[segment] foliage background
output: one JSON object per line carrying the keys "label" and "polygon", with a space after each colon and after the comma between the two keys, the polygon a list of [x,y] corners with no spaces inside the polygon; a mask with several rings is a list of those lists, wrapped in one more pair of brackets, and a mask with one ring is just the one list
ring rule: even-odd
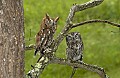
{"label": "foliage background", "polygon": [[[111,25],[101,23],[98,23],[94,24],[88,24],[81,27],[75,28],[70,31],[76,31],[81,33],[83,39],[84,45],[84,56],[83,61],[89,64],[97,65],[104,68],[105,69],[107,74],[112,78],[116,78],[120,77],[120,32],[119,28],[111,26]],[[24,7],[25,27],[25,38],[26,46],[30,44],[34,44],[35,42],[35,35],[39,30],[40,22],[46,13],[50,13],[48,14],[52,17],[56,17],[59,16],[60,18],[59,22],[58,23],[58,27],[55,35],[55,39],[56,37],[62,29],[65,24],[65,21],[69,12],[69,10],[71,7],[73,3],[77,3],[81,4],[90,0],[24,0]],[[120,0],[104,0],[104,2],[100,5],[96,7],[85,10],[81,12],[76,13],[74,20],[74,22],[80,22],[85,20],[94,19],[100,19],[109,20],[118,23],[120,23]],[[70,74],[71,74],[72,68],[68,66],[53,64],[52,64],[45,68],[45,69],[42,75],[41,74],[41,78],[69,78]],[[30,50],[32,51],[26,51],[25,56],[25,70],[26,72],[30,70],[31,68],[30,64],[31,65],[35,65],[34,64],[37,60],[39,56],[38,54],[37,57],[35,57],[33,56],[34,52],[34,50]],[[95,73],[82,69],[78,69],[74,77],[75,78],[99,78],[99,76]],[[66,46],[65,39],[60,45],[56,53],[56,56],[63,58],[66,58],[65,54]],[[32,33],[31,32],[31,37],[30,36],[30,28]],[[32,38],[31,39],[29,42],[29,38]]]}

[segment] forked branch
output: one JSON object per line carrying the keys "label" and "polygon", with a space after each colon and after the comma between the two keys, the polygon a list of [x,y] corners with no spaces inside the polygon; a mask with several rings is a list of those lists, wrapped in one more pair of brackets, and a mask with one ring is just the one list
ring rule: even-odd
{"label": "forked branch", "polygon": [[73,19],[76,12],[85,10],[86,9],[94,7],[102,3],[104,0],[92,0],[83,4],[76,4],[71,7],[70,12],[66,21],[68,25],[69,24],[70,24],[71,21],[72,23],[72,19]]}
{"label": "forked branch", "polygon": [[53,50],[53,52],[57,52],[56,51],[59,45],[62,41],[66,35],[71,29],[75,27],[85,25],[83,24],[93,23],[97,22],[95,23],[99,22],[111,24],[113,26],[120,27],[120,24],[118,24],[111,22],[107,20],[92,20],[86,21],[76,24],[73,25],[72,20],[74,17],[75,13],[86,9],[94,7],[102,3],[104,0],[92,0],[88,2],[83,4],[77,4],[72,6],[70,10],[70,12],[67,18],[66,23],[66,24],[63,29],[57,37],[53,43],[51,47]]}

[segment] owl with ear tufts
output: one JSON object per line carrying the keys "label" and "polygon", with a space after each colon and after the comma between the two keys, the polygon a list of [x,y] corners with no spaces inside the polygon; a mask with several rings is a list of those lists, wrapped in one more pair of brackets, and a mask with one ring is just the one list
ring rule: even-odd
{"label": "owl with ear tufts", "polygon": [[[66,37],[67,48],[66,51],[67,59],[71,62],[82,62],[83,52],[83,47],[84,49],[83,44],[83,43],[80,33],[76,32],[73,32],[69,33]],[[72,78],[75,73],[77,67],[73,67],[73,70],[70,78]]]}
{"label": "owl with ear tufts", "polygon": [[57,28],[57,23],[59,19],[59,17],[53,18],[55,19],[51,18],[47,13],[44,18],[43,18],[41,23],[39,32],[36,34],[36,49],[34,55],[36,55],[39,50],[40,54],[44,54],[44,50],[47,48],[49,48],[49,47],[53,41],[53,37],[55,32]]}

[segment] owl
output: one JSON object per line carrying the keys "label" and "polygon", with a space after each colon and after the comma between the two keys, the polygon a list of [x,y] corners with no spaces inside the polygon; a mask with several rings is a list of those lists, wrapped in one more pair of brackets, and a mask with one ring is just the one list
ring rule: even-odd
{"label": "owl", "polygon": [[[73,32],[69,33],[66,37],[67,48],[66,51],[67,59],[71,62],[81,62],[82,60],[83,52],[84,46],[83,48],[83,43],[80,33],[76,32]],[[77,67],[73,67],[73,70],[70,78],[72,78],[75,72]]]}
{"label": "owl", "polygon": [[57,28],[57,22],[59,19],[59,17],[53,18],[55,19],[51,18],[47,13],[44,18],[43,18],[41,23],[39,32],[36,34],[36,49],[34,55],[36,55],[39,50],[40,54],[44,54],[44,50],[47,48],[49,48],[49,47],[53,41],[53,37],[55,32]]}

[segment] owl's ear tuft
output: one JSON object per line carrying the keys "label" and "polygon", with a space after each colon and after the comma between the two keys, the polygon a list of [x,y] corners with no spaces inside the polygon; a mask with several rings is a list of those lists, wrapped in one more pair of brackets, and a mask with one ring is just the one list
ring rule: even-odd
{"label": "owl's ear tuft", "polygon": [[56,17],[54,20],[56,23],[59,19],[59,17]]}
{"label": "owl's ear tuft", "polygon": [[46,19],[50,20],[50,17],[48,13],[46,13],[46,17],[45,15]]}

